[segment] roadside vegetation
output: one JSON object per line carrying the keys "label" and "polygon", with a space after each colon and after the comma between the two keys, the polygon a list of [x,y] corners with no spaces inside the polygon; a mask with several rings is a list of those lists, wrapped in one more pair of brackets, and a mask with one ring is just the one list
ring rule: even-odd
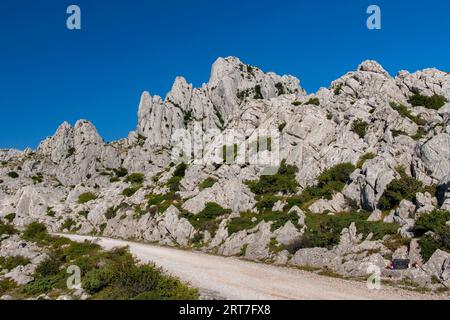
{"label": "roadside vegetation", "polygon": [[[34,280],[21,287],[9,280],[0,280],[0,294],[8,294],[19,299],[23,299],[45,295],[53,299],[60,295],[72,293],[75,289],[68,289],[67,284],[68,277],[72,274],[67,273],[68,267],[74,265],[81,269],[81,286],[90,296],[91,300],[191,300],[198,299],[199,295],[197,290],[189,287],[173,277],[163,274],[161,270],[152,265],[139,265],[126,248],[119,248],[108,251],[103,250],[96,244],[87,241],[83,242],[74,242],[68,239],[49,235],[44,225],[37,223],[32,223],[24,231],[22,236],[25,240],[34,242],[48,253],[48,257],[38,265],[33,275]],[[19,265],[27,265],[30,261],[23,257],[12,257],[8,258],[0,258],[0,266],[10,270]],[[1,232],[12,233],[11,229],[6,229],[4,225],[0,225]]]}

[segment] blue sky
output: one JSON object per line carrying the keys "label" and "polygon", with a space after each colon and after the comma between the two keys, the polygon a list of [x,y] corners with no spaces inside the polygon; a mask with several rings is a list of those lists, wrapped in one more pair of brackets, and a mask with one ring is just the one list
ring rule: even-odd
{"label": "blue sky", "polygon": [[[364,59],[377,59],[393,76],[401,69],[414,71],[428,67],[436,67],[450,72],[450,2],[445,0],[389,0],[339,0],[292,1],[246,0],[193,0],[150,1],[138,0],[27,0],[0,0],[0,105],[1,111],[0,148],[14,147],[22,149],[28,146],[35,148],[42,139],[53,134],[59,124],[66,120],[72,123],[81,118],[92,121],[106,141],[122,138],[136,127],[138,102],[142,91],[146,90],[164,97],[177,75],[183,75],[196,86],[208,81],[211,65],[217,57],[233,55],[247,63],[261,67],[265,71],[294,75],[301,79],[303,87],[309,92],[313,92],[356,67]],[[66,8],[71,4],[80,5],[82,13],[82,31],[70,31],[66,29]],[[366,28],[366,9],[371,4],[380,5],[382,12],[382,31],[371,31]]]}

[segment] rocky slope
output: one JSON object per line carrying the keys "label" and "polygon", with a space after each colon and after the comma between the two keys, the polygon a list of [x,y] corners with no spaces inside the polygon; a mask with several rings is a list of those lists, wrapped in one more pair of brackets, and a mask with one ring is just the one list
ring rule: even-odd
{"label": "rocky slope", "polygon": [[[197,89],[179,76],[165,99],[143,92],[139,106],[137,127],[127,138],[106,144],[89,121],[80,120],[74,126],[64,123],[35,150],[0,150],[0,218],[22,228],[34,221],[44,223],[52,230],[109,236],[199,249],[228,256],[243,256],[248,259],[326,269],[343,276],[365,276],[369,265],[379,266],[387,278],[408,278],[422,286],[439,289],[450,286],[449,222],[450,200],[450,102],[450,74],[432,68],[412,73],[401,71],[394,79],[375,61],[367,61],[316,93],[308,95],[301,87],[299,79],[264,72],[233,57],[218,59],[213,65],[209,82]],[[266,151],[277,150],[283,163],[274,176],[264,176],[265,167],[244,161],[223,163],[222,156],[188,160],[186,166],[174,160],[174,151],[178,146],[174,138],[181,131],[213,133],[202,137],[205,149],[221,153],[224,146],[231,145],[231,153],[238,159],[247,146],[254,144],[261,131],[275,133]],[[398,273],[384,268],[394,259],[409,257],[415,267]],[[220,139],[220,134],[239,132],[229,144]]]}

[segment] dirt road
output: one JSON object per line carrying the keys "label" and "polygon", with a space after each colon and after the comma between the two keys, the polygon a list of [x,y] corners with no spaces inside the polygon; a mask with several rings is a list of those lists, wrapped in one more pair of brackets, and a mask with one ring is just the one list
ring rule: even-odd
{"label": "dirt road", "polygon": [[280,299],[295,299],[299,300],[314,299],[414,299],[436,299],[440,296],[426,295],[382,285],[381,290],[369,290],[364,282],[350,281],[334,278],[325,277],[297,269],[281,267],[244,261],[234,258],[228,258],[201,253],[105,238],[97,238],[74,235],[62,235],[73,240],[78,241],[97,239],[97,243],[107,250],[114,247],[129,246],[131,252],[142,262],[152,262],[169,273],[200,289],[201,293],[209,297],[220,297],[226,299],[267,299],[271,300]]}

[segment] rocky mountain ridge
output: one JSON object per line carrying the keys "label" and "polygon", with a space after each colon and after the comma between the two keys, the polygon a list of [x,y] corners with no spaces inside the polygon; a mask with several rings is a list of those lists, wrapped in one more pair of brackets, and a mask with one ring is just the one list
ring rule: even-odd
{"label": "rocky mountain ridge", "polygon": [[[348,73],[314,94],[306,94],[297,78],[264,72],[233,57],[218,59],[213,65],[209,82],[196,89],[182,77],[177,78],[165,99],[143,92],[139,106],[137,127],[127,138],[106,144],[89,121],[80,120],[74,126],[64,123],[35,150],[0,150],[0,218],[21,228],[34,221],[45,223],[51,230],[103,235],[199,249],[224,255],[243,256],[248,259],[327,269],[345,276],[363,276],[369,264],[379,266],[387,277],[394,277],[385,267],[396,257],[409,257],[415,264],[440,263],[441,269],[428,266],[400,274],[422,285],[434,288],[450,285],[448,229],[430,227],[421,234],[418,229],[427,214],[445,217],[450,207],[450,74],[432,68],[412,73],[402,71],[392,78],[376,61],[365,61],[354,71]],[[246,133],[234,142],[237,151],[242,144],[251,144],[256,131],[265,129],[278,131],[281,168],[273,178],[263,178],[261,167],[251,164],[195,163],[174,163],[172,157],[174,133],[178,130],[228,132],[239,130]],[[205,139],[204,144],[223,148],[216,136]],[[436,250],[423,256],[425,245],[431,243]],[[333,226],[329,231],[321,227],[329,223]],[[440,279],[439,284],[431,282],[433,277]],[[322,236],[327,240],[322,244],[318,241]]]}

